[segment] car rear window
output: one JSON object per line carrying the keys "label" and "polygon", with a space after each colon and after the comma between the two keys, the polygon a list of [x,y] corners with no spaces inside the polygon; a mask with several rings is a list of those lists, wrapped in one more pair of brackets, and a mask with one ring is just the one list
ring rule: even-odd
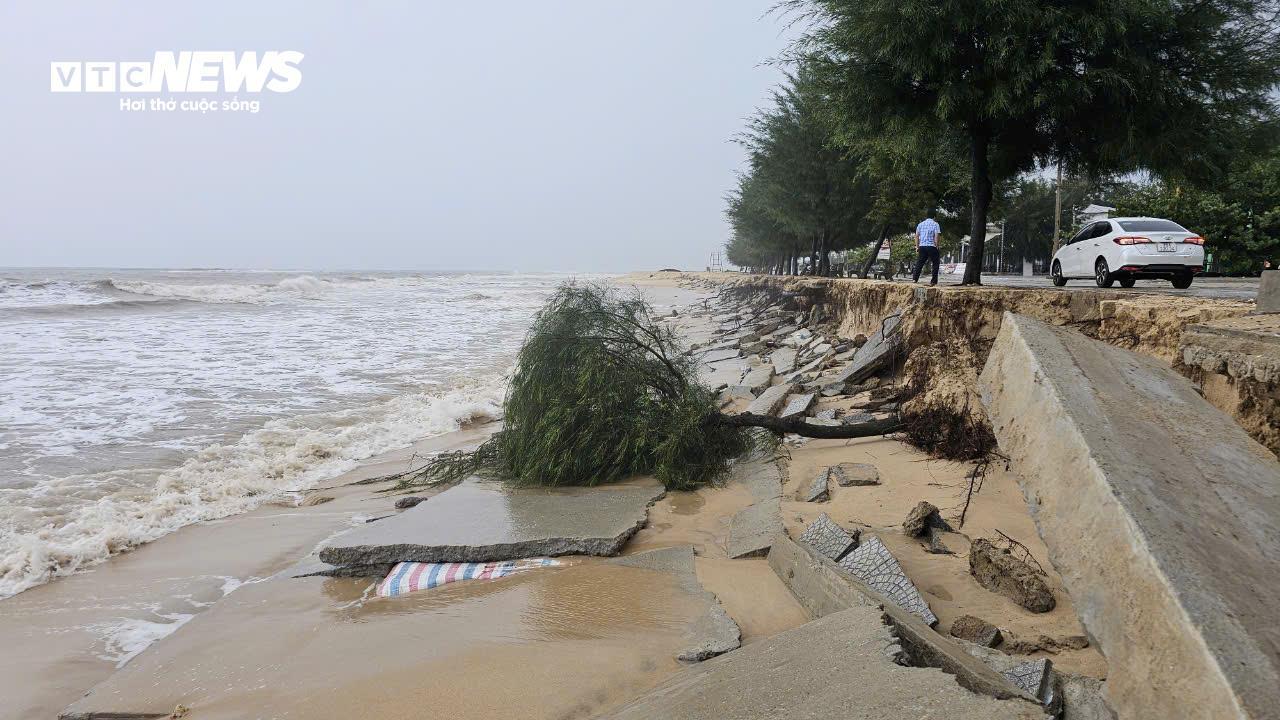
{"label": "car rear window", "polygon": [[1135,220],[1117,221],[1123,230],[1131,232],[1187,232],[1187,230],[1177,224],[1167,220],[1152,219],[1150,220]]}

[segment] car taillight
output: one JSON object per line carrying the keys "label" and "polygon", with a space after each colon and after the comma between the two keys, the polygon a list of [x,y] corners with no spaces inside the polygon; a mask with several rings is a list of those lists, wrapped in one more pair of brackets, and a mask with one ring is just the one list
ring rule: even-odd
{"label": "car taillight", "polygon": [[1141,236],[1121,236],[1113,239],[1114,242],[1119,245],[1125,245],[1146,244],[1154,242],[1149,238]]}
{"label": "car taillight", "polygon": [[1185,244],[1191,244],[1203,246],[1205,241],[1203,237],[1196,236],[1194,237],[1190,237],[1184,238],[1181,242]]}

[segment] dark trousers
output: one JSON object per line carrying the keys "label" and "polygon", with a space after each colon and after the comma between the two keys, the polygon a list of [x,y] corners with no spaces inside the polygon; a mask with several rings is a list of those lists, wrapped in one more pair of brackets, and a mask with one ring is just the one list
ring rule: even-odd
{"label": "dark trousers", "polygon": [[918,282],[922,270],[926,262],[932,262],[932,284],[936,284],[938,280],[939,267],[940,257],[938,248],[934,246],[927,246],[921,245],[918,249],[918,255],[913,272],[913,282]]}

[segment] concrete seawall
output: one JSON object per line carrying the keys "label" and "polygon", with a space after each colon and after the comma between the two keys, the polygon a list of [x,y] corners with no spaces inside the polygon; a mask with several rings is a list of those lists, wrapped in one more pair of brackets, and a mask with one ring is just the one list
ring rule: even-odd
{"label": "concrete seawall", "polygon": [[1040,531],[1083,623],[1108,657],[1111,672],[1107,683],[1109,701],[1121,717],[1280,718],[1280,485],[1280,463],[1225,414],[1208,404],[1187,380],[1162,363],[1023,316],[1006,315],[980,379],[981,393],[1002,451],[1011,458]]}

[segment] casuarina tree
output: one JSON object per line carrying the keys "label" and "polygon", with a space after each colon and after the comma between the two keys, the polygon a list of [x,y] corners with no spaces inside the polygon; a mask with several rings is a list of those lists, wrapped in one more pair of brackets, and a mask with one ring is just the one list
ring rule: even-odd
{"label": "casuarina tree", "polygon": [[727,415],[719,412],[716,393],[698,382],[698,359],[686,352],[672,328],[657,321],[644,299],[622,295],[607,286],[569,283],[560,287],[538,314],[520,352],[504,405],[503,427],[474,451],[442,453],[400,482],[401,487],[459,480],[474,474],[500,478],[516,484],[553,486],[602,484],[639,474],[652,474],[672,489],[687,489],[710,482],[726,470],[731,460],[755,448],[772,445],[772,434],[791,432],[816,437],[842,438],[885,434],[898,426],[896,419],[841,426],[810,425],[801,419],[752,414]]}
{"label": "casuarina tree", "polygon": [[869,137],[901,138],[908,145],[944,139],[969,161],[971,258],[963,282],[978,285],[993,182],[1060,161],[1087,174],[1144,169],[1163,175],[1210,175],[1221,170],[1258,120],[1275,114],[1272,96],[1280,69],[1278,0],[787,0],[779,7],[812,24],[797,43],[796,55],[844,108],[849,132]]}

